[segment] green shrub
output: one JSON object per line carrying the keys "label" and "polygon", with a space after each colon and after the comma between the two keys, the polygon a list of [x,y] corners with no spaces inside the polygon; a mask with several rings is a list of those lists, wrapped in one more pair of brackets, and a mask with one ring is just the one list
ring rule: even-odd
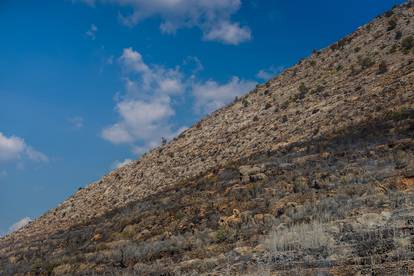
{"label": "green shrub", "polygon": [[374,62],[371,59],[370,57],[366,57],[362,58],[363,57],[358,57],[358,62],[361,67],[363,70],[368,68],[372,66],[373,64],[374,66]]}
{"label": "green shrub", "polygon": [[218,229],[215,233],[215,238],[216,242],[220,243],[223,242],[232,242],[236,240],[237,238],[237,232],[235,229],[231,229],[230,227],[222,225]]}
{"label": "green shrub", "polygon": [[289,101],[286,101],[282,103],[280,107],[282,110],[286,109],[289,105]]}
{"label": "green shrub", "polygon": [[242,101],[243,108],[244,107],[248,107],[250,103],[249,102],[245,97]]}
{"label": "green shrub", "polygon": [[414,46],[414,38],[411,36],[404,38],[402,42],[401,43],[402,48],[404,52],[408,53],[408,51],[412,49]]}

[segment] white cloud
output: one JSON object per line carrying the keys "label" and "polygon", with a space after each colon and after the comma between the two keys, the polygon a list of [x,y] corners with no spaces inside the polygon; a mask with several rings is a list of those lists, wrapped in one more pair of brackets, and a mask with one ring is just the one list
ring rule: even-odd
{"label": "white cloud", "polygon": [[[132,144],[138,141],[144,145],[135,147],[146,149],[156,146],[161,141],[161,137],[170,137],[174,132],[173,127],[169,121],[175,114],[172,104],[172,97],[179,95],[184,91],[185,87],[182,74],[178,68],[170,69],[155,65],[147,65],[144,61],[141,54],[131,48],[126,48],[123,52],[119,60],[123,69],[128,76],[124,78],[126,95],[122,97],[118,96],[115,109],[120,119],[114,124],[105,128],[102,132],[102,137],[107,140],[115,144],[120,144],[127,143]],[[146,150],[139,150],[141,153]]]}
{"label": "white cloud", "polygon": [[9,228],[9,232],[13,232],[18,230],[24,227],[29,224],[32,220],[32,219],[28,217],[24,217],[26,218],[23,218],[14,224]]}
{"label": "white cloud", "polygon": [[93,6],[97,3],[109,3],[132,8],[132,14],[120,16],[122,23],[129,26],[133,26],[149,18],[154,17],[161,18],[160,30],[164,33],[174,33],[181,28],[186,28],[197,27],[201,29],[206,40],[213,40],[229,44],[237,44],[249,40],[251,37],[250,31],[248,27],[241,27],[239,22],[231,22],[231,16],[237,12],[241,6],[241,0],[138,0],[79,0],[89,5]]}
{"label": "white cloud", "polygon": [[131,143],[135,140],[130,134],[127,128],[122,124],[117,123],[113,125],[105,128],[102,132],[102,137],[107,140],[115,144]]}
{"label": "white cloud", "polygon": [[200,60],[196,57],[192,56],[187,56],[183,62],[184,67],[187,67],[191,73],[192,74],[196,74],[204,70],[204,67]]}
{"label": "white cloud", "polygon": [[283,67],[281,66],[277,67],[271,66],[271,67],[267,69],[263,69],[258,72],[256,76],[256,77],[265,81],[267,81],[279,74],[283,69]]}
{"label": "white cloud", "polygon": [[164,101],[156,99],[152,99],[149,101],[144,101],[131,99],[127,99],[117,103],[116,110],[120,117],[120,121],[113,125],[104,129],[102,134],[104,138],[115,144],[131,143],[137,140],[141,140],[149,143],[160,140],[162,136],[166,136],[171,133],[171,127],[168,123],[169,118],[174,115],[174,111],[167,100]]}
{"label": "white cloud", "polygon": [[128,165],[132,163],[134,161],[130,159],[125,159],[125,160],[121,162],[122,161],[117,160],[112,164],[111,168],[113,169],[117,169]]}
{"label": "white cloud", "polygon": [[251,40],[251,30],[247,27],[240,27],[240,23],[222,22],[217,25],[206,33],[204,35],[203,39],[210,41],[220,41],[226,44],[237,45],[243,42]]}
{"label": "white cloud", "polygon": [[196,100],[195,104],[195,108],[198,113],[207,113],[215,110],[231,102],[236,97],[244,94],[251,90],[255,87],[257,83],[253,81],[248,81],[242,80],[237,77],[233,77],[230,81],[224,84],[220,84],[215,81],[211,80],[203,83],[197,83],[193,85],[193,93]]}
{"label": "white cloud", "polygon": [[83,127],[84,125],[84,120],[83,118],[79,116],[74,116],[76,117],[72,117],[68,119],[68,121],[74,128],[79,129]]}
{"label": "white cloud", "polygon": [[29,158],[30,159],[37,162],[48,162],[48,157],[44,154],[36,150],[29,146],[26,146],[26,154]]}
{"label": "white cloud", "polygon": [[12,136],[8,138],[0,132],[0,161],[7,161],[19,159],[23,153],[26,147],[24,140],[18,137]]}
{"label": "white cloud", "polygon": [[15,136],[8,137],[4,135],[4,134],[0,132],[0,162],[4,161],[3,162],[19,160],[25,157],[33,161],[40,162],[47,162],[48,160],[47,156],[31,147],[31,146],[27,145],[23,139]]}
{"label": "white cloud", "polygon": [[182,75],[179,68],[167,69],[161,66],[149,66],[144,62],[141,54],[131,48],[127,48],[123,50],[123,54],[119,59],[124,70],[128,72],[137,74],[138,80],[126,78],[126,90],[130,92],[130,94],[143,94],[141,95],[150,94],[174,94],[182,92],[183,87],[182,80]]}
{"label": "white cloud", "polygon": [[85,33],[87,37],[88,37],[93,40],[97,39],[96,38],[96,34],[98,30],[97,26],[94,24],[92,24],[86,33]]}

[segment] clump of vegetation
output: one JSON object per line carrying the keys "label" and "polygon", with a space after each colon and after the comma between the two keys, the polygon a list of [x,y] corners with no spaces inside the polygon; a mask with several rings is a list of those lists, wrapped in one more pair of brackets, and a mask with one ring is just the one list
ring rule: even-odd
{"label": "clump of vegetation", "polygon": [[282,110],[286,109],[289,105],[289,101],[286,101],[282,103],[280,107]]}
{"label": "clump of vegetation", "polygon": [[404,52],[407,53],[414,47],[414,38],[411,36],[407,36],[409,37],[404,38],[402,42],[401,41],[401,46]]}
{"label": "clump of vegetation", "polygon": [[402,32],[401,31],[397,31],[395,34],[395,40],[400,40],[402,36]]}
{"label": "clump of vegetation", "polygon": [[267,102],[264,108],[266,110],[270,108],[272,106],[271,103]]}
{"label": "clump of vegetation", "polygon": [[414,110],[413,109],[405,108],[401,108],[401,109],[388,112],[386,116],[389,119],[396,121],[398,121],[406,119],[410,117],[410,114],[413,114]]}
{"label": "clump of vegetation", "polygon": [[325,87],[321,85],[318,85],[317,88],[312,91],[312,94],[318,94],[322,93],[325,89]]}
{"label": "clump of vegetation", "polygon": [[340,64],[339,63],[336,67],[336,71],[338,72],[342,70],[343,68],[344,67]]}
{"label": "clump of vegetation", "polygon": [[350,75],[353,76],[357,75],[359,72],[360,71],[356,69],[354,65],[350,65],[352,66],[349,68],[351,71]]}
{"label": "clump of vegetation", "polygon": [[299,87],[299,89],[298,87],[299,93],[298,98],[301,99],[303,99],[308,92],[309,92],[309,88],[302,82]]}
{"label": "clump of vegetation", "polygon": [[375,63],[376,62],[372,61],[370,57],[363,57],[359,56],[358,59],[358,63],[361,67],[362,70],[364,70],[374,65]]}
{"label": "clump of vegetation", "polygon": [[392,19],[388,21],[388,26],[387,31],[391,31],[395,29],[397,27],[397,23],[396,20]]}
{"label": "clump of vegetation", "polygon": [[360,47],[356,47],[354,50],[355,53],[357,53],[362,49]]}
{"label": "clump of vegetation", "polygon": [[380,62],[378,68],[377,74],[383,74],[387,72],[388,70],[387,64],[384,60]]}
{"label": "clump of vegetation", "polygon": [[220,243],[223,242],[231,242],[237,239],[237,231],[227,226],[223,225],[219,227],[219,228],[215,233],[215,238],[216,242]]}
{"label": "clump of vegetation", "polygon": [[265,241],[264,244],[267,249],[271,252],[275,253],[281,251],[301,250],[312,249],[318,249],[324,247],[328,249],[333,246],[333,241],[329,234],[326,231],[326,225],[316,221],[313,221],[307,224],[297,224],[284,229],[273,231]]}
{"label": "clump of vegetation", "polygon": [[394,44],[389,51],[389,54],[392,54],[396,52],[397,50],[397,46]]}
{"label": "clump of vegetation", "polygon": [[248,107],[250,103],[249,102],[245,97],[242,101],[243,108],[244,107]]}
{"label": "clump of vegetation", "polygon": [[315,60],[311,60],[310,63],[310,64],[312,67],[316,66],[316,61]]}

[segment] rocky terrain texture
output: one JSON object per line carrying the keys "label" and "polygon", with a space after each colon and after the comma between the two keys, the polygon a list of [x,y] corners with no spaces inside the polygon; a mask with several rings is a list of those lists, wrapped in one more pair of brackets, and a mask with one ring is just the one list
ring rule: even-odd
{"label": "rocky terrain texture", "polygon": [[414,275],[414,1],[410,1],[382,15],[338,42],[320,51],[315,50],[312,55],[228,106],[213,113],[169,143],[153,150],[132,164],[114,171],[100,180],[79,191],[55,209],[51,210],[25,228],[0,239],[0,275],[170,275]]}

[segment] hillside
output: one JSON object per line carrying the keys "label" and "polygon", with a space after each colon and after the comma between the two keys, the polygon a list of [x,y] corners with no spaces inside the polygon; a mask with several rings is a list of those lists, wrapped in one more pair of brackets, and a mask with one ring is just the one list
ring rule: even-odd
{"label": "hillside", "polygon": [[173,275],[215,273],[298,275],[324,273],[331,275],[369,274],[412,275],[414,271],[414,1],[410,1],[379,17],[338,42],[312,55],[228,106],[213,113],[169,143],[153,150],[132,164],[114,171],[100,180],[77,192],[73,196],[26,227],[0,240],[0,275],[31,274],[89,275],[107,272],[141,275]]}

